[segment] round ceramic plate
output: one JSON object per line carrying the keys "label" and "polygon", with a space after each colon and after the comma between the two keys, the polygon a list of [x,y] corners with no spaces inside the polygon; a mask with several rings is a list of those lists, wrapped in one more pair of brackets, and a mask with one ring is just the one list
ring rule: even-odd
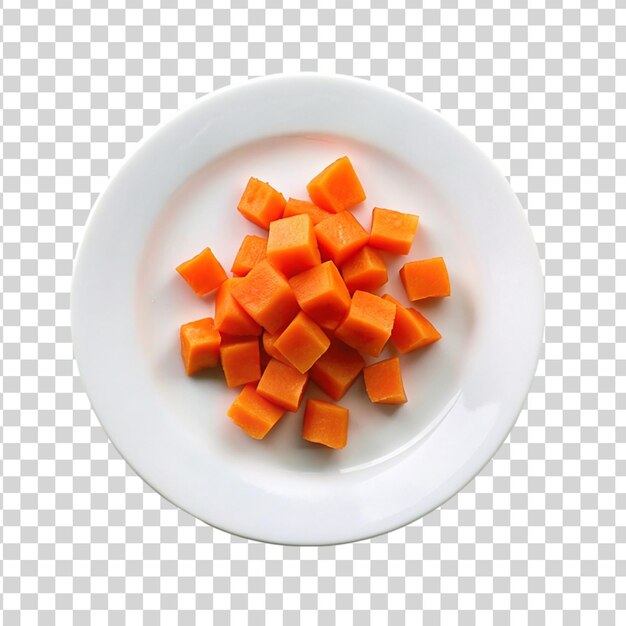
{"label": "round ceramic plate", "polygon": [[[94,409],[114,445],[138,474],[164,497],[205,522],[243,537],[286,544],[333,544],[367,538],[405,525],[443,503],[475,476],[501,445],[522,407],[536,367],[543,330],[543,281],[537,251],[518,200],[501,174],[476,146],[437,114],[403,94],[356,79],[335,76],[299,75],[260,79],[204,97],[159,129],[127,160],[94,206],[76,261],[72,293],[72,322],[75,354],[84,385]],[[244,234],[263,233],[235,210],[249,176],[268,181],[286,196],[306,198],[306,182],[342,154],[351,158],[368,198],[354,213],[367,229],[374,205],[419,214],[420,224],[410,255],[388,259],[390,280],[383,290],[406,300],[397,272],[405,261],[443,255],[450,273],[452,297],[416,304],[443,334],[443,340],[401,359],[408,403],[395,408],[370,404],[360,379],[340,403],[350,409],[349,443],[344,450],[332,450],[301,440],[302,414],[287,413],[263,441],[252,440],[225,415],[238,391],[226,387],[220,369],[189,379],[180,361],[178,333],[181,323],[213,315],[213,297],[198,298],[174,270],[177,265],[209,245],[228,270]],[[307,397],[325,397],[311,383]]]}

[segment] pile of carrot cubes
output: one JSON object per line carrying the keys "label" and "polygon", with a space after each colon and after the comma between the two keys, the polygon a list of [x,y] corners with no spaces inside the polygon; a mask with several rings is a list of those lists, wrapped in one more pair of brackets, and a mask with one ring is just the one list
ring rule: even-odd
{"label": "pile of carrot cubes", "polygon": [[[418,216],[382,208],[373,208],[370,233],[366,231],[349,210],[365,200],[365,192],[348,157],[343,156],[314,177],[306,187],[312,202],[284,197],[267,183],[251,177],[236,208],[246,219],[269,232],[267,237],[246,235],[231,267],[233,277],[229,277],[209,247],[176,269],[199,297],[217,290],[214,316],[184,324],[180,329],[182,359],[188,376],[221,363],[228,387],[244,387],[228,411],[228,416],[251,437],[262,440],[287,411],[298,411],[310,378],[332,401],[339,401],[363,371],[366,392],[373,403],[398,404],[407,402],[398,355],[367,366],[361,353],[377,358],[390,339],[398,354],[414,351],[439,340],[442,336],[416,308],[407,307],[388,294],[381,296],[373,294],[389,280],[382,252],[405,255],[410,251],[419,220]],[[303,439],[333,448],[344,448],[347,442],[349,409],[321,399],[308,399],[304,415]],[[442,257],[405,263],[399,273],[409,301],[451,295],[448,274]]]}

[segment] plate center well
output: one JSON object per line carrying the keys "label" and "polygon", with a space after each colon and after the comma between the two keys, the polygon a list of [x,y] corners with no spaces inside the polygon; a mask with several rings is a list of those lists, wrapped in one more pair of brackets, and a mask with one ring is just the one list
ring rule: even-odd
{"label": "plate center well", "polygon": [[[297,135],[269,139],[243,146],[207,164],[185,181],[164,205],[147,236],[137,279],[136,323],[155,394],[161,395],[171,420],[211,454],[239,464],[243,472],[261,464],[292,472],[350,472],[390,459],[426,436],[445,416],[458,395],[476,335],[475,317],[479,307],[480,265],[474,261],[479,254],[465,234],[463,208],[450,204],[443,189],[435,188],[428,179],[390,154],[370,146],[337,136]],[[388,292],[408,305],[397,271],[408,260],[444,256],[451,276],[452,297],[414,305],[443,333],[442,341],[401,358],[408,403],[397,408],[370,404],[360,379],[339,403],[351,409],[348,448],[334,452],[301,440],[302,408],[298,414],[288,413],[263,442],[252,440],[231,423],[225,413],[239,391],[226,387],[220,368],[192,378],[186,377],[179,356],[178,329],[182,323],[213,315],[214,297],[197,298],[175,271],[176,266],[209,245],[228,272],[244,234],[267,234],[243,218],[235,207],[250,175],[267,181],[285,195],[306,200],[306,183],[327,164],[346,153],[352,159],[368,198],[354,213],[366,229],[370,228],[371,210],[376,206],[419,214],[420,224],[411,253],[402,257],[386,256],[390,280],[378,293]],[[306,397],[330,399],[311,382]],[[387,347],[379,359],[392,355],[394,351]]]}

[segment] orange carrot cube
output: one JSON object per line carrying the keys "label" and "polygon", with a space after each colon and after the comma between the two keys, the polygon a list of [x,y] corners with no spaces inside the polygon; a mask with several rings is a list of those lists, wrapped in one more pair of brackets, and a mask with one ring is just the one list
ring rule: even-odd
{"label": "orange carrot cube", "polygon": [[363,372],[366,390],[371,401],[375,403],[388,404],[401,404],[407,402],[402,379],[399,358],[394,357],[373,364],[364,368]]}
{"label": "orange carrot cube", "polygon": [[271,359],[265,369],[257,387],[257,392],[267,400],[289,411],[297,411],[299,407],[308,382],[308,374],[299,372],[293,367],[275,359]]}
{"label": "orange carrot cube", "polygon": [[309,399],[306,406],[303,423],[303,438],[308,441],[324,445],[334,449],[340,449],[345,447],[347,443],[349,413],[348,409],[335,404],[319,400]]}
{"label": "orange carrot cube", "polygon": [[298,304],[286,277],[266,260],[259,263],[244,277],[233,286],[231,293],[236,300],[253,319],[267,330],[272,333],[287,325],[291,321],[298,311]]}
{"label": "orange carrot cube", "polygon": [[220,348],[220,358],[226,381],[228,387],[234,387],[257,381],[261,378],[260,363],[260,355],[258,338],[253,337],[251,338],[239,338],[235,339],[231,338],[222,341]]}
{"label": "orange carrot cube", "polygon": [[310,378],[329,396],[335,400],[340,400],[345,394],[356,379],[365,365],[363,357],[355,350],[337,339],[333,339],[328,349],[316,362],[310,370]]}
{"label": "orange carrot cube", "polygon": [[319,247],[324,257],[332,260],[336,265],[340,265],[368,243],[369,236],[367,232],[350,212],[343,211],[321,222],[315,227],[315,231]]}
{"label": "orange carrot cube", "polygon": [[435,258],[410,262],[405,264],[400,270],[400,277],[404,286],[408,299],[414,301],[430,297],[446,297],[450,295],[450,286],[448,274],[445,262],[442,257]]}
{"label": "orange carrot cube", "polygon": [[231,272],[237,276],[244,276],[256,265],[261,261],[266,258],[267,240],[268,239],[254,235],[246,235],[243,240],[231,268]]}
{"label": "orange carrot cube", "polygon": [[341,272],[349,292],[352,293],[358,289],[366,291],[373,291],[379,288],[388,281],[387,269],[384,261],[382,257],[375,249],[368,246],[365,246],[341,265]]}
{"label": "orange carrot cube", "polygon": [[282,194],[277,191],[267,183],[251,177],[239,202],[237,209],[250,221],[262,228],[268,229],[271,222],[281,217],[285,207],[286,201]]}
{"label": "orange carrot cube", "polygon": [[348,157],[344,156],[332,163],[310,181],[307,188],[311,200],[319,207],[330,212],[337,213],[353,207],[365,200],[366,196],[362,186]]}
{"label": "orange carrot cube", "polygon": [[263,331],[262,341],[262,345],[264,350],[270,358],[276,359],[286,364],[290,364],[288,360],[273,345],[282,333],[282,330],[280,330],[275,333],[270,333],[267,331]]}
{"label": "orange carrot cube", "polygon": [[274,220],[269,227],[269,235],[267,249],[267,258],[272,265],[288,276],[297,274],[321,263],[313,222],[310,216],[305,214]]}
{"label": "orange carrot cube", "polygon": [[258,394],[253,384],[247,384],[228,410],[227,414],[237,426],[238,426],[247,434],[255,439],[263,439],[272,428],[281,418],[284,414],[285,410],[273,404]]}
{"label": "orange carrot cube", "polygon": [[213,318],[206,318],[184,324],[180,328],[181,354],[187,375],[192,375],[205,368],[214,367],[218,364],[221,339],[219,332],[215,328]]}
{"label": "orange carrot cube", "polygon": [[358,290],[353,295],[348,314],[335,331],[335,336],[354,348],[373,356],[378,356],[384,347],[391,334],[396,311],[395,305],[373,294]]}
{"label": "orange carrot cube", "polygon": [[314,225],[333,215],[312,203],[307,201],[290,198],[287,201],[283,214],[283,218],[303,214],[308,214],[312,219]]}
{"label": "orange carrot cube", "polygon": [[234,285],[243,279],[235,277],[227,279],[218,290],[215,303],[215,326],[219,332],[229,335],[243,336],[254,336],[261,334],[261,328],[246,312],[233,297],[231,292]]}
{"label": "orange carrot cube", "polygon": [[273,347],[281,353],[287,361],[301,373],[308,371],[312,366],[326,351],[330,344],[330,340],[320,327],[301,310],[276,340]]}
{"label": "orange carrot cube", "polygon": [[373,208],[372,221],[369,245],[396,254],[408,254],[411,248],[415,234],[419,221],[419,217],[415,215],[382,208]]}
{"label": "orange carrot cube", "polygon": [[405,307],[398,301],[386,293],[382,298],[396,305],[396,315],[391,335],[391,340],[396,348],[401,353],[407,353],[425,346],[437,341],[441,338],[441,335],[436,329],[420,312],[413,308]]}
{"label": "orange carrot cube", "polygon": [[226,281],[227,275],[220,263],[215,257],[211,249],[207,247],[200,253],[191,259],[179,265],[176,270],[185,280],[191,287],[197,295],[203,296],[218,288],[222,282]]}
{"label": "orange carrot cube", "polygon": [[342,278],[337,268],[332,261],[327,261],[291,278],[289,282],[298,303],[302,310],[317,323],[325,329],[334,330],[346,314],[350,305],[350,295]]}

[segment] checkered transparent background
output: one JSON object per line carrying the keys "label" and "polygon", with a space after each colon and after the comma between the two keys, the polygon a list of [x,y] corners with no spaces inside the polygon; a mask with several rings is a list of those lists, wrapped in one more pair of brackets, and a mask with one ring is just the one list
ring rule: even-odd
{"label": "checkered transparent background", "polygon": [[[484,0],[456,2],[299,2],[181,2],[4,0],[0,21],[1,98],[2,302],[0,605],[4,624],[160,624],[420,624],[626,624],[625,235],[626,231],[626,11],[623,2],[534,0],[492,4]],[[547,306],[546,345],[527,404],[507,442],[477,479],[439,510],[404,529],[370,541],[336,547],[298,549],[249,542],[205,526],[160,499],[119,458],[91,412],[73,364],[69,321],[69,297],[73,258],[90,208],[126,153],[153,127],[203,94],[262,74],[314,70],[353,74],[406,91],[442,113],[495,158],[523,202],[544,262]]]}

